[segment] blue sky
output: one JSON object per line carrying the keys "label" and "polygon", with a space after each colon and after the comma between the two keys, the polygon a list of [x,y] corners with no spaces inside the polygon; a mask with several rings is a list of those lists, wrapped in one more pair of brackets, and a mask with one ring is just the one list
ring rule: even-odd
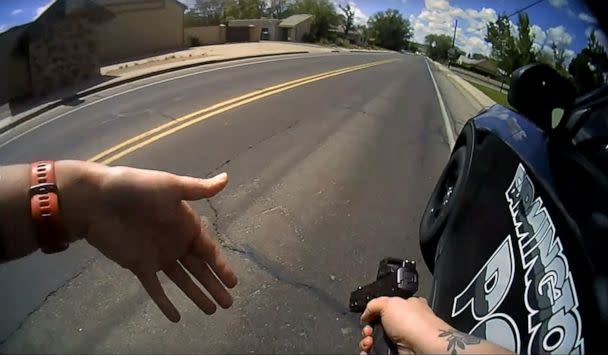
{"label": "blue sky", "polygon": [[[490,46],[483,41],[485,23],[496,18],[497,14],[505,12],[509,14],[534,2],[534,0],[331,0],[337,3],[350,2],[356,9],[358,22],[364,22],[375,12],[389,8],[396,8],[410,20],[414,28],[414,36],[416,41],[422,42],[428,33],[451,34],[453,29],[454,21],[458,19],[457,45],[468,52],[490,53]],[[568,48],[568,53],[572,55],[584,47],[589,30],[594,27],[594,21],[579,0],[546,0],[527,10],[533,25],[532,31],[536,38],[536,47],[547,50],[553,41]],[[0,0],[0,32],[16,25],[31,21],[48,4],[50,0]],[[195,0],[179,0],[189,5]],[[515,15],[512,20],[517,21]]]}

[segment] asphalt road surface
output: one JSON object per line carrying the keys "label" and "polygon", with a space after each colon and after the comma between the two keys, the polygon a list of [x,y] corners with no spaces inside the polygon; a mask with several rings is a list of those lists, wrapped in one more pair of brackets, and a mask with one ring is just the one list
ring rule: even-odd
{"label": "asphalt road surface", "polygon": [[238,353],[355,352],[360,330],[357,315],[348,313],[347,303],[350,290],[374,279],[378,260],[386,256],[407,257],[419,261],[422,296],[430,295],[430,275],[424,267],[418,246],[418,224],[429,194],[449,155],[437,98],[423,57],[392,54],[352,54],[282,57],[205,66],[159,76],[106,91],[37,117],[0,137],[1,164],[63,158],[87,159],[138,134],[228,99],[290,81],[353,66],[383,61],[378,65],[324,77],[237,105],[161,138],[111,162],[115,165],[128,165],[204,177],[226,170],[231,184],[214,199],[194,203],[194,207],[211,221],[227,256],[240,278],[233,307],[207,317],[163,277],[168,294],[182,314],[181,322],[175,325],[166,320],[131,274],[106,259],[83,241],[71,246],[67,253],[49,256],[37,253],[23,260],[0,265],[2,323],[0,352],[39,352]]}

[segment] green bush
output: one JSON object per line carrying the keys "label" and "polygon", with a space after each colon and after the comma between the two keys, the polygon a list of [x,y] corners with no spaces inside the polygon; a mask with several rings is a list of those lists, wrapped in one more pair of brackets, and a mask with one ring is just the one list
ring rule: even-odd
{"label": "green bush", "polygon": [[313,43],[315,40],[314,36],[311,33],[307,32],[309,33],[305,33],[302,37],[302,41],[305,42],[309,43]]}
{"label": "green bush", "polygon": [[340,47],[346,47],[346,48],[350,47],[350,42],[347,40],[343,38],[336,38],[335,40],[335,44]]}
{"label": "green bush", "polygon": [[319,44],[322,45],[328,45],[333,44],[332,42],[325,38],[321,38],[319,41]]}

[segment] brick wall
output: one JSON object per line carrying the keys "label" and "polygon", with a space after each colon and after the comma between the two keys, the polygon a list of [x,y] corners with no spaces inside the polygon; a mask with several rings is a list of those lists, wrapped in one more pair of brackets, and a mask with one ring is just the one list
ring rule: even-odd
{"label": "brick wall", "polygon": [[59,88],[75,84],[99,74],[99,63],[97,57],[94,27],[85,17],[69,17],[68,18],[44,25],[38,36],[32,39],[29,44],[29,62],[32,93],[36,96],[45,95]]}

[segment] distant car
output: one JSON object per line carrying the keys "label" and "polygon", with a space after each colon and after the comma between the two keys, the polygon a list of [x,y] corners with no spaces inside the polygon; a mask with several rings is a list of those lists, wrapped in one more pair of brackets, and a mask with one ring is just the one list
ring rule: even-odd
{"label": "distant car", "polygon": [[608,86],[576,99],[575,91],[569,82],[548,66],[536,64],[521,68],[513,74],[509,102],[517,112],[498,105],[483,111],[467,123],[458,137],[450,158],[431,196],[420,225],[420,242],[425,261],[434,276],[431,305],[437,314],[456,328],[497,343],[518,353],[565,353],[602,352],[606,349],[604,338],[608,316],[608,110]]}
{"label": "distant car", "polygon": [[260,39],[263,40],[270,40],[270,33],[268,28],[262,28],[261,31]]}

